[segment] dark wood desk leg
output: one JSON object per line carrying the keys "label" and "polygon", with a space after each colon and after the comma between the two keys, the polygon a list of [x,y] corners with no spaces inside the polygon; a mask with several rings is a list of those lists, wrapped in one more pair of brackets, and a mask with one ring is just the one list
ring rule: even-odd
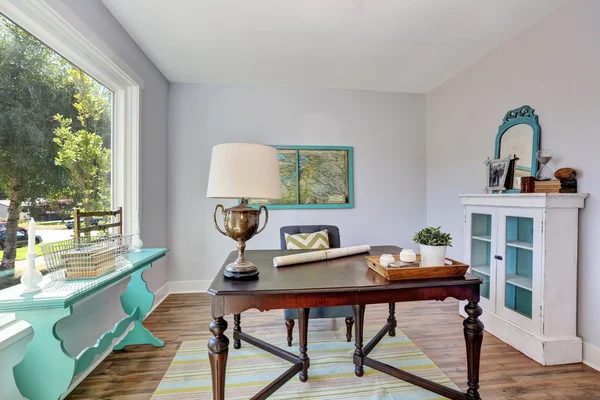
{"label": "dark wood desk leg", "polygon": [[356,376],[361,377],[364,375],[363,358],[364,360],[363,345],[364,318],[366,306],[364,305],[355,305],[353,306],[355,325],[355,350],[353,358],[353,361],[355,365],[355,372]]}
{"label": "dark wood desk leg", "polygon": [[310,360],[307,354],[307,345],[308,323],[310,308],[298,308],[297,311],[298,316],[299,334],[299,358],[303,365],[302,370],[299,374],[299,378],[301,382],[306,382],[308,379],[308,374],[307,372],[310,365]]}
{"label": "dark wood desk leg", "polygon": [[292,345],[293,334],[293,330],[295,323],[293,319],[287,319],[285,322],[287,333],[287,341],[288,347],[291,347]]}
{"label": "dark wood desk leg", "polygon": [[389,315],[387,320],[391,325],[390,329],[389,330],[389,336],[394,337],[396,334],[395,328],[397,327],[397,323],[395,315],[395,303],[389,303]]}
{"label": "dark wood desk leg", "polygon": [[354,322],[354,318],[350,317],[346,317],[345,320],[345,322],[347,330],[346,336],[347,342],[351,342],[352,338],[352,330]]}
{"label": "dark wood desk leg", "polygon": [[224,334],[228,324],[222,317],[217,317],[209,324],[209,328],[213,335],[208,342],[208,353],[211,369],[212,380],[213,400],[225,400],[225,384],[226,366],[228,354],[229,339]]}
{"label": "dark wood desk leg", "polygon": [[241,315],[239,314],[234,314],[234,327],[233,331],[234,345],[234,349],[240,349],[241,347],[241,342],[239,334],[241,331],[240,322],[241,324]]}
{"label": "dark wood desk leg", "polygon": [[481,398],[478,391],[479,387],[479,379],[480,357],[484,331],[484,324],[477,318],[482,314],[482,310],[477,301],[471,301],[465,306],[465,310],[468,316],[463,322],[464,328],[464,334],[466,343],[468,370],[468,382],[467,399],[472,400],[478,400]]}

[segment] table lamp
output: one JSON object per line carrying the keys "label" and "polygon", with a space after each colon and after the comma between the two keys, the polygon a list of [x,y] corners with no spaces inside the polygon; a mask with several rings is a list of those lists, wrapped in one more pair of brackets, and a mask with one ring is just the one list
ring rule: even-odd
{"label": "table lamp", "polygon": [[[224,274],[225,278],[248,280],[257,278],[259,273],[255,265],[245,259],[244,253],[247,241],[260,232],[266,227],[268,220],[268,209],[262,204],[258,210],[248,205],[248,199],[281,199],[281,193],[278,156],[276,148],[266,145],[243,143],[227,143],[213,146],[207,192],[207,198],[219,198],[242,199],[239,205],[226,209],[220,203],[216,206],[213,215],[215,227],[220,233],[237,241],[238,256],[236,260],[225,267]],[[220,208],[224,218],[225,231],[221,230],[217,222],[217,212]],[[258,230],[260,215],[264,208],[265,214],[265,221],[262,228]]]}

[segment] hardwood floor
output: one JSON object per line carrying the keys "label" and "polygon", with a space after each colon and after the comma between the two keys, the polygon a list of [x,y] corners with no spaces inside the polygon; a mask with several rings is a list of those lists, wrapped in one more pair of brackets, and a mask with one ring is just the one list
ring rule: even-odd
{"label": "hardwood floor", "polygon": [[[150,399],[154,391],[168,368],[182,341],[193,339],[209,340],[208,324],[210,319],[210,296],[203,294],[170,295],[146,320],[145,324],[153,333],[165,341],[165,348],[155,348],[151,346],[131,346],[124,351],[114,352],[69,395],[66,399],[128,399],[135,400]],[[486,400],[503,399],[600,399],[600,373],[582,364],[550,367],[543,367],[486,332],[483,343],[481,373],[481,397]],[[462,389],[466,391],[466,359],[461,317],[457,314],[458,302],[447,298],[444,302],[422,302],[396,303],[396,313],[399,328]],[[252,334],[279,331],[284,338],[286,330],[281,309],[268,312],[248,311],[242,315],[242,330]],[[387,305],[367,306],[366,325],[384,326],[387,316]],[[336,329],[346,326],[343,319],[310,320],[310,329]],[[227,318],[229,325],[226,334],[232,341],[233,316]],[[298,326],[294,330],[294,349],[298,344]],[[235,351],[231,340],[230,351]]]}

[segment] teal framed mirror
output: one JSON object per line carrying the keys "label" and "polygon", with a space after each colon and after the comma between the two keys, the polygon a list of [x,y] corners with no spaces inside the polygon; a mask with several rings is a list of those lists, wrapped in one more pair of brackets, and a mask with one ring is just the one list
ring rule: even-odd
{"label": "teal framed mirror", "polygon": [[538,162],[536,155],[540,148],[541,128],[538,121],[538,116],[534,114],[534,109],[527,105],[508,111],[505,115],[502,123],[499,127],[495,143],[495,159],[501,159],[510,154],[515,154],[517,158],[515,162],[515,168],[513,182],[513,189],[507,190],[507,192],[520,192],[520,178],[527,176],[535,176],[538,169]]}

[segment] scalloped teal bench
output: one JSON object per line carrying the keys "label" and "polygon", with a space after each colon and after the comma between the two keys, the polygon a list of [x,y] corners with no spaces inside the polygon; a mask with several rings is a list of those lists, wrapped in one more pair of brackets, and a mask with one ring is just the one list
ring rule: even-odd
{"label": "scalloped teal bench", "polygon": [[[142,321],[151,309],[155,296],[147,287],[142,275],[145,270],[151,268],[153,262],[165,256],[168,249],[145,249],[140,253],[131,252],[128,257],[131,264],[95,280],[85,281],[51,281],[46,275],[41,283],[42,291],[26,297],[19,295],[23,288],[19,285],[0,291],[0,312],[16,313],[16,319],[27,321],[32,327],[34,334],[33,339],[28,344],[25,357],[13,370],[16,384],[22,395],[30,400],[57,400],[69,389],[74,377],[90,366],[96,356],[108,350],[114,339],[120,337],[130,328],[132,328],[119,343],[113,346],[113,350],[119,350],[128,345],[151,344],[158,348],[164,346],[164,342],[157,338],[143,326]],[[103,334],[94,345],[83,350],[78,356],[74,357],[65,350],[62,339],[56,334],[56,325],[58,321],[71,315],[75,304],[125,279],[132,276],[126,290],[121,296],[121,304],[127,316],[116,323],[112,330]]]}

